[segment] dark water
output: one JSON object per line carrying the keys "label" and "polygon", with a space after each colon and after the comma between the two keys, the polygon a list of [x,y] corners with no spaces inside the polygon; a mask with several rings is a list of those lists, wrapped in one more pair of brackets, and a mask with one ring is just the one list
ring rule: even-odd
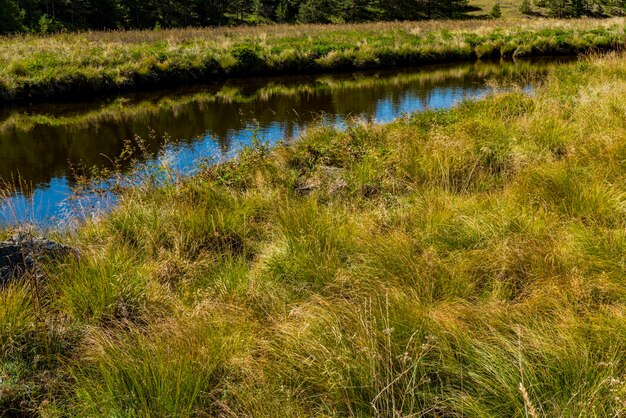
{"label": "dark water", "polygon": [[[327,122],[341,125],[350,117],[360,117],[382,122],[390,121],[404,113],[450,107],[461,100],[480,97],[491,91],[493,82],[515,82],[529,89],[551,67],[563,61],[538,60],[518,62],[480,62],[372,73],[348,74],[273,79],[235,80],[218,84],[191,87],[149,95],[141,94],[120,97],[101,102],[52,104],[0,110],[0,180],[6,190],[0,204],[0,226],[29,221],[43,226],[58,225],[102,209],[92,200],[78,207],[75,200],[68,201],[77,178],[77,167],[116,168],[112,161],[121,154],[129,140],[140,136],[148,151],[148,163],[166,164],[180,174],[192,174],[202,160],[218,161],[229,158],[255,138],[273,143],[284,138],[292,138],[323,113]],[[124,171],[129,168],[122,164],[115,169]]]}

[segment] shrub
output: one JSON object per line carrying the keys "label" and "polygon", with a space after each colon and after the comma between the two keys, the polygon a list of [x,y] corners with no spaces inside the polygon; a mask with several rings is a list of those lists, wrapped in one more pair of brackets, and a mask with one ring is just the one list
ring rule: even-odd
{"label": "shrub", "polygon": [[501,7],[499,1],[496,1],[490,12],[490,16],[495,19],[496,19],[500,18],[502,14],[501,11]]}

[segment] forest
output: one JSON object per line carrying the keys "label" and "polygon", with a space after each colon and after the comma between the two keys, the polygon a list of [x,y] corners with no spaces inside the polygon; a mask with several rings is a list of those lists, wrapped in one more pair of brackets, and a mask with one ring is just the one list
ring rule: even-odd
{"label": "forest", "polygon": [[[143,29],[271,23],[349,23],[354,22],[464,18],[473,7],[468,0],[244,0],[0,0],[0,33],[15,33],[19,32],[48,33],[67,31],[114,29]],[[560,18],[590,16],[597,17],[623,15],[626,10],[626,0],[535,0],[531,5],[530,0],[523,0],[519,6],[524,14],[532,15],[533,5],[547,10],[547,15]],[[495,0],[491,17],[498,17],[499,1]]]}

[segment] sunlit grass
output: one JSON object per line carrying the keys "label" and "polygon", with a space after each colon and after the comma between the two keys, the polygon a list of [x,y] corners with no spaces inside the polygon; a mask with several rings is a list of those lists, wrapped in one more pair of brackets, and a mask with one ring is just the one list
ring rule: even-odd
{"label": "sunlit grass", "polygon": [[198,175],[157,188],[127,189],[118,208],[105,218],[87,223],[73,236],[59,237],[81,248],[81,258],[51,266],[37,294],[26,282],[1,289],[0,328],[4,351],[0,351],[0,404],[48,415],[100,416],[618,416],[626,412],[626,257],[625,114],[626,62],[622,54],[592,57],[554,69],[537,92],[510,91],[459,104],[455,109],[409,115],[384,126],[354,120],[344,131],[324,126],[309,128],[299,140],[270,149],[258,143],[236,160],[208,168]]}
{"label": "sunlit grass", "polygon": [[382,68],[493,57],[520,57],[574,54],[594,50],[612,50],[622,48],[625,42],[623,18],[601,20],[588,19],[564,21],[523,19],[393,23],[325,26],[321,25],[280,25],[238,28],[180,29],[160,31],[93,32],[78,34],[61,34],[44,37],[29,35],[0,38],[0,101],[68,97],[89,97],[95,93],[129,91],[189,82],[206,81],[232,76],[247,76],[261,74],[308,73],[352,69]]}

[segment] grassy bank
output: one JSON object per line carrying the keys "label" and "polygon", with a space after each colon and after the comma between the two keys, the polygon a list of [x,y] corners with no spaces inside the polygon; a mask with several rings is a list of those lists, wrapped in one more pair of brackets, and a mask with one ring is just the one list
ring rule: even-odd
{"label": "grassy bank", "polygon": [[76,236],[59,237],[81,248],[83,258],[49,267],[47,280],[12,285],[0,291],[0,411],[49,416],[490,416],[618,416],[626,412],[626,282],[625,275],[626,233],[626,102],[626,58],[621,54],[560,66],[532,98],[521,92],[503,93],[447,111],[421,113],[384,126],[355,123],[344,132],[322,127],[308,130],[301,140],[270,151],[260,144],[231,163],[214,167],[192,179],[156,189],[146,187],[127,191],[121,206],[105,219],[85,225]]}
{"label": "grassy bank", "polygon": [[9,37],[0,39],[0,101],[34,101],[53,98],[88,97],[98,94],[137,90],[226,77],[239,77],[263,74],[307,73],[368,68],[380,68],[464,60],[486,57],[518,57],[573,54],[597,49],[606,50],[622,48],[626,38],[623,19],[558,21],[552,20],[513,20],[492,21],[462,21],[321,26],[264,26],[252,28],[118,32]]}

